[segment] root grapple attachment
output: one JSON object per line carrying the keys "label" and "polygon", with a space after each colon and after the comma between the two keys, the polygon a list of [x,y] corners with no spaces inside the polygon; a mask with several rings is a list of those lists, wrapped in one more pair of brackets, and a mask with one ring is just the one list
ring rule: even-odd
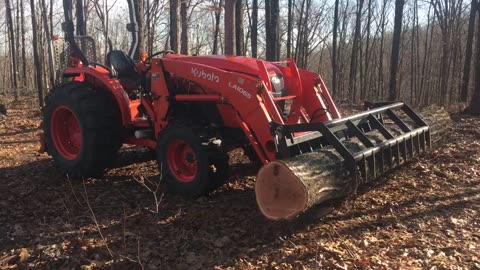
{"label": "root grapple attachment", "polygon": [[354,115],[321,123],[306,123],[285,125],[274,122],[270,123],[270,131],[275,139],[277,154],[279,159],[286,159],[294,156],[328,147],[333,148],[337,158],[342,158],[348,170],[347,174],[353,177],[357,186],[362,182],[366,182],[407,161],[431,147],[431,142],[429,126],[413,109],[406,104],[401,102],[393,103],[372,103],[367,110]]}

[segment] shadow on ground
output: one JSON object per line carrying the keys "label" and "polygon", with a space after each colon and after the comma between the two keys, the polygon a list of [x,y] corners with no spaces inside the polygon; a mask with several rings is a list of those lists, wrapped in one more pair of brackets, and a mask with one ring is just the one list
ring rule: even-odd
{"label": "shadow on ground", "polygon": [[[364,216],[377,216],[379,219],[368,219],[351,226],[338,228],[335,234],[352,235],[380,228],[395,228],[399,222],[410,222],[420,217],[447,217],[465,205],[465,198],[471,198],[479,192],[478,187],[466,192],[446,196],[430,195],[425,194],[415,199],[407,200],[397,204],[327,215],[334,209],[342,206],[342,201],[333,201],[312,209],[298,219],[288,222],[269,222],[257,210],[253,188],[253,179],[259,167],[249,163],[234,164],[227,184],[209,196],[190,201],[164,193],[165,187],[161,184],[156,193],[149,191],[135,180],[146,179],[153,191],[159,176],[149,151],[122,150],[118,160],[102,179],[70,180],[59,174],[49,158],[17,166],[0,169],[1,194],[0,227],[0,245],[3,251],[25,248],[31,256],[27,258],[13,258],[20,267],[31,267],[55,269],[70,268],[95,263],[97,267],[115,269],[130,269],[142,266],[192,269],[211,268],[215,266],[235,266],[243,258],[248,257],[250,261],[260,260],[262,256],[289,244],[285,239],[293,237],[299,232],[311,230],[326,231],[340,223],[351,222]],[[427,210],[384,217],[393,209],[403,209],[412,207],[420,201],[431,206]],[[283,255],[283,260],[290,261],[303,260],[297,255]],[[381,188],[386,182],[377,182],[376,188]],[[369,192],[371,188],[363,188],[359,194]],[[327,256],[339,256],[325,249]],[[307,252],[303,256],[315,256]]]}

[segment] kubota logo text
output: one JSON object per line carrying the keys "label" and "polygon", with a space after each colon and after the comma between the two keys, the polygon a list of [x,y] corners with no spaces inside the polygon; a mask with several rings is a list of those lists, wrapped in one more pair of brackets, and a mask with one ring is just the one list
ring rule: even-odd
{"label": "kubota logo text", "polygon": [[219,83],[220,79],[219,80],[219,76],[212,72],[210,73],[205,72],[202,68],[202,70],[198,70],[198,68],[192,68],[191,71],[192,75],[196,77],[208,80],[214,82]]}
{"label": "kubota logo text", "polygon": [[234,89],[246,97],[250,99],[252,95],[241,87],[234,83],[233,83],[230,81],[228,85],[229,87]]}

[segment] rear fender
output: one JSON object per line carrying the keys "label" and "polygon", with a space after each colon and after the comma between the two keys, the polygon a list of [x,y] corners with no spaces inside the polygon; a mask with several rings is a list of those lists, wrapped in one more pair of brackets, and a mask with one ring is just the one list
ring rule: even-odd
{"label": "rear fender", "polygon": [[116,102],[121,115],[122,125],[125,126],[131,124],[131,115],[130,108],[129,99],[125,91],[120,83],[116,79],[110,78],[108,70],[102,67],[98,66],[96,67],[89,67],[67,68],[64,72],[64,76],[75,76],[75,80],[84,81],[100,89],[104,89],[110,93]]}

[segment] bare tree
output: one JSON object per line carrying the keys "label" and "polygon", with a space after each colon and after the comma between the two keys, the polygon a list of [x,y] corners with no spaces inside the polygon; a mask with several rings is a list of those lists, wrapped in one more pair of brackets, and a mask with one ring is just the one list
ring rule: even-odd
{"label": "bare tree", "polygon": [[266,30],[266,59],[269,61],[277,61],[279,57],[279,0],[265,0],[265,12],[266,24],[265,22]]}
{"label": "bare tree", "polygon": [[234,55],[236,46],[235,41],[235,1],[237,0],[226,0],[225,3],[225,54],[230,55]]}
{"label": "bare tree", "polygon": [[291,58],[292,37],[293,25],[293,0],[288,0],[288,6],[287,25],[287,39],[286,46],[287,54],[287,58]]}
{"label": "bare tree", "polygon": [[438,80],[439,84],[437,97],[437,101],[446,105],[449,102],[448,85],[450,78],[452,60],[454,60],[452,52],[455,48],[452,46],[455,41],[454,28],[459,16],[457,15],[461,10],[462,0],[450,0],[440,1],[432,0],[434,10],[441,33],[441,47],[440,72],[440,80]]}
{"label": "bare tree", "polygon": [[480,5],[477,5],[478,16],[477,17],[477,23],[476,46],[475,69],[475,86],[472,101],[471,99],[470,105],[468,109],[469,112],[478,115],[480,115]]}
{"label": "bare tree", "polygon": [[337,90],[337,77],[338,61],[337,57],[338,53],[338,38],[339,16],[339,4],[340,0],[335,0],[334,14],[333,29],[332,51],[332,85],[331,92],[332,90],[332,95],[336,95]]}
{"label": "bare tree", "polygon": [[235,25],[236,55],[245,55],[245,52],[243,51],[244,45],[244,39],[243,24],[244,2],[244,0],[236,0],[235,7]]}
{"label": "bare tree", "polygon": [[8,32],[8,37],[10,49],[10,60],[12,65],[11,72],[11,76],[13,83],[15,99],[19,98],[18,97],[18,91],[17,68],[17,61],[16,57],[17,53],[16,54],[17,47],[16,47],[14,30],[12,16],[11,10],[12,11],[10,0],[6,0],[5,3],[6,13],[6,17]]}
{"label": "bare tree", "polygon": [[99,20],[100,20],[102,26],[101,31],[103,35],[105,40],[104,49],[105,62],[107,62],[106,56],[107,57],[109,51],[112,50],[113,46],[112,42],[109,35],[109,14],[111,10],[114,6],[116,2],[117,1],[114,2],[112,6],[108,7],[107,1],[103,0],[103,5],[100,5],[99,1],[95,0],[94,3],[94,7]]}
{"label": "bare tree", "polygon": [[180,31],[179,10],[179,0],[170,0],[170,44],[171,50],[172,50],[176,53],[180,52]]}
{"label": "bare tree", "polygon": [[223,3],[223,0],[219,0],[218,5],[214,5],[215,14],[214,17],[215,24],[214,29],[214,40],[212,54],[218,54],[218,50],[219,46],[218,47],[219,40],[220,24],[220,20]]}
{"label": "bare tree", "polygon": [[[16,0],[15,7],[15,42],[16,46],[15,51],[15,58],[17,62],[15,72],[17,76],[17,85],[19,80],[20,82],[21,80],[19,72],[20,73],[19,61],[21,57],[20,54],[20,36],[24,34],[20,32],[20,7],[19,0]],[[19,93],[19,91],[18,87],[15,92]]]}
{"label": "bare tree", "polygon": [[392,43],[391,65],[390,74],[390,79],[388,100],[392,101],[398,98],[397,88],[397,82],[399,63],[400,47],[402,27],[403,8],[406,0],[395,0],[395,8],[394,29]]}
{"label": "bare tree", "polygon": [[181,0],[180,16],[181,20],[181,53],[187,55],[189,54],[189,37],[188,32],[189,22],[187,14],[188,10],[188,5],[187,0]]}
{"label": "bare tree", "polygon": [[50,77],[48,81],[49,85],[53,85],[55,79],[54,75],[55,76],[53,60],[53,52],[51,40],[52,37],[50,28],[48,23],[47,14],[47,9],[46,5],[45,0],[41,0],[41,6],[42,4],[41,10],[43,25],[46,37],[47,37],[46,41],[47,41],[48,71],[50,75]]}
{"label": "bare tree", "polygon": [[349,90],[351,94],[351,100],[355,100],[356,96],[356,81],[357,81],[356,77],[357,73],[358,55],[361,50],[359,47],[361,35],[362,9],[363,11],[364,0],[357,0],[357,10],[355,27],[353,40],[351,60],[350,68],[349,85]]}
{"label": "bare tree", "polygon": [[40,61],[39,52],[39,48],[37,28],[37,22],[35,10],[35,0],[30,0],[31,14],[32,29],[33,33],[32,32],[33,38],[33,52],[35,71],[35,79],[37,88],[39,107],[43,107],[44,102],[43,95],[43,87],[44,89],[42,77],[43,71],[43,66]]}
{"label": "bare tree", "polygon": [[26,89],[28,80],[27,77],[27,63],[26,59],[25,38],[25,26],[24,5],[24,1],[22,0],[20,2],[20,7],[21,27],[21,43],[22,69],[22,79],[23,85]]}
{"label": "bare tree", "polygon": [[76,35],[79,36],[85,36],[87,32],[87,27],[85,18],[84,5],[83,0],[76,0]]}
{"label": "bare tree", "polygon": [[251,43],[252,57],[257,57],[258,36],[258,0],[253,0],[252,3],[252,14],[251,33]]}
{"label": "bare tree", "polygon": [[471,3],[470,14],[469,19],[468,32],[466,41],[465,62],[464,60],[463,78],[461,88],[461,94],[460,94],[462,102],[466,103],[468,98],[468,89],[470,81],[471,61],[472,57],[474,32],[475,26],[475,20],[477,11],[478,1],[476,0],[472,0]]}

